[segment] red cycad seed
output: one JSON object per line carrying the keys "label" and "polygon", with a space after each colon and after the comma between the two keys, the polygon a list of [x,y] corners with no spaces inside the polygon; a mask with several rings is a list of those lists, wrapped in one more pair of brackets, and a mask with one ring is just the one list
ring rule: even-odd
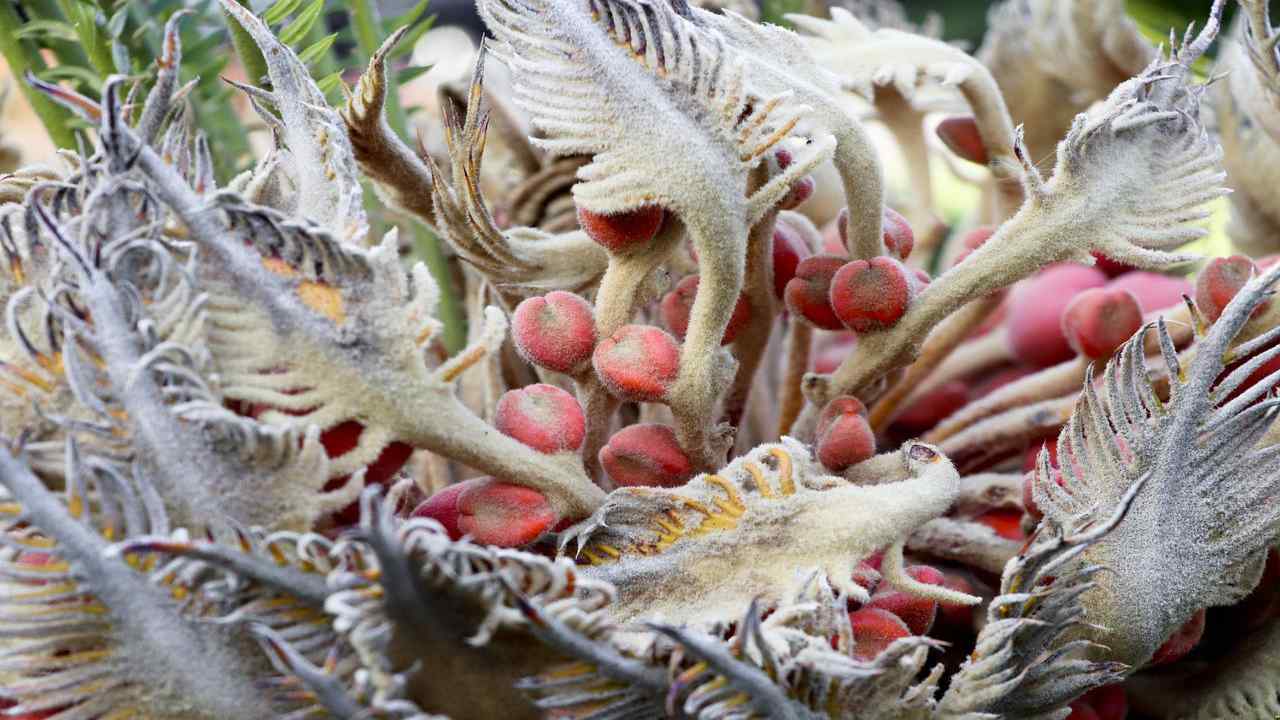
{"label": "red cycad seed", "polygon": [[1094,288],[1082,292],[1074,297],[1064,309],[1061,319],[1062,330],[1070,346],[1078,354],[1093,361],[1109,357],[1141,328],[1143,323],[1143,314],[1137,298],[1133,293],[1126,290],[1103,288]]}
{"label": "red cycad seed", "polygon": [[823,253],[847,258],[847,245],[849,213],[847,207],[841,209],[836,218],[823,227],[822,234],[823,241],[821,247]]}
{"label": "red cycad seed", "polygon": [[[398,440],[386,445],[372,463],[366,465],[364,480],[366,485],[386,485],[408,461],[415,448]],[[347,420],[321,432],[320,441],[328,458],[336,458],[355,449],[364,430],[364,424],[354,420]],[[335,526],[342,527],[356,524],[359,520],[359,502],[353,502],[332,516],[331,521]],[[323,487],[324,492],[335,490],[345,485],[350,479],[350,475],[343,475],[329,480]]]}
{"label": "red cycad seed", "polygon": [[851,354],[856,344],[856,337],[846,331],[843,337],[835,336],[837,340],[825,344],[821,344],[815,350],[811,364],[812,371],[816,373],[827,374],[834,372],[847,356]]}
{"label": "red cycad seed", "polygon": [[1151,312],[1181,304],[1184,295],[1190,295],[1194,292],[1192,284],[1184,278],[1143,271],[1133,271],[1116,277],[1107,284],[1108,289],[1128,290],[1134,294],[1143,312]]}
{"label": "red cycad seed", "polygon": [[1015,508],[996,508],[987,511],[976,517],[975,522],[986,526],[993,530],[997,536],[1006,539],[1020,541],[1025,539],[1025,534],[1021,527],[1023,512]]}
{"label": "red cycad seed", "polygon": [[881,573],[873,564],[863,560],[858,563],[852,574],[852,580],[870,593],[874,592],[881,579]]}
{"label": "red cycad seed", "polygon": [[[1197,307],[1206,320],[1213,323],[1221,316],[1222,312],[1239,291],[1259,272],[1257,265],[1250,259],[1241,255],[1213,258],[1200,272],[1196,280],[1194,295]],[[1255,316],[1263,311],[1265,304],[1253,312]]]}
{"label": "red cycad seed", "polygon": [[1047,367],[1072,358],[1074,354],[1062,330],[1061,315],[1066,306],[1075,295],[1087,289],[1102,286],[1108,281],[1104,273],[1094,268],[1065,263],[1047,267],[1034,277],[1017,284],[1010,293],[1007,321],[1011,350],[1018,359],[1038,367]]}
{"label": "red cycad seed", "polygon": [[611,252],[620,253],[635,249],[652,241],[662,226],[665,216],[664,208],[656,205],[644,205],[633,210],[612,214],[598,214],[580,207],[576,210],[579,224],[590,238]]}
{"label": "red cycad seed", "polygon": [[1159,665],[1172,663],[1185,657],[1200,641],[1205,631],[1206,610],[1202,608],[1195,613],[1182,627],[1175,631],[1155,653],[1150,661],[1150,665]]}
{"label": "red cycad seed", "polygon": [[[924,635],[931,627],[937,614],[938,602],[915,597],[887,585],[882,585],[872,597],[866,607],[884,610],[892,613],[901,619],[913,635]],[[941,586],[945,585],[946,579],[942,572],[925,564],[906,567],[906,573],[919,582]]]}
{"label": "red cycad seed", "polygon": [[865,418],[868,414],[867,408],[859,399],[853,396],[840,396],[830,401],[819,417],[816,429],[816,435],[821,436],[827,432],[835,421],[847,416],[859,416]]}
{"label": "red cycad seed", "polygon": [[[700,277],[693,275],[684,278],[678,283],[675,289],[665,295],[660,305],[661,314],[668,328],[679,338],[683,340],[687,332],[691,311],[696,295]],[[750,305],[745,295],[740,295],[721,340],[722,344],[730,344],[750,319]]]}
{"label": "red cycad seed", "polygon": [[970,230],[962,236],[960,241],[962,248],[955,256],[951,263],[953,267],[961,263],[970,255],[984,244],[994,235],[996,228],[991,226],[980,226]]}
{"label": "red cycad seed", "polygon": [[914,247],[914,234],[905,217],[891,208],[885,207],[883,214],[883,240],[889,253],[901,260],[905,261],[911,253]]}
{"label": "red cycad seed", "polygon": [[585,436],[585,418],[579,403],[573,395],[557,387],[544,384],[536,384],[523,388],[509,391],[502,396],[497,404],[493,425],[501,432],[542,453],[550,454],[580,449]]}
{"label": "red cycad seed", "polygon": [[1076,700],[1069,705],[1071,712],[1065,720],[1102,720],[1091,704],[1083,700]]}
{"label": "red cycad seed", "polygon": [[591,305],[577,294],[561,291],[554,291],[544,296],[528,298],[520,303],[513,314],[512,324],[513,336],[518,352],[529,362],[554,372],[571,373],[581,370],[589,360],[596,341],[595,322]]}
{"label": "red cycad seed", "polygon": [[679,364],[679,346],[673,337],[657,327],[641,325],[629,325],[621,328],[610,337],[600,342],[593,355],[593,365],[598,376],[615,396],[632,401],[660,401],[677,375]]}
{"label": "red cycad seed", "polygon": [[500,482],[490,478],[477,478],[445,488],[418,506],[411,514],[415,517],[429,517],[438,520],[454,539],[468,534],[478,543],[507,547],[517,547],[533,541],[554,524],[557,519],[545,497],[537,491],[527,487]]}
{"label": "red cycad seed", "polygon": [[[941,624],[972,631],[974,617],[977,610],[975,606],[956,603],[940,602],[935,620]],[[944,572],[944,580],[943,585],[949,589],[971,595],[978,594],[972,582],[963,575],[952,571]]]}
{"label": "red cycad seed", "polygon": [[1135,270],[1133,266],[1127,265],[1113,259],[1106,255],[1096,251],[1090,253],[1096,261],[1094,266],[1109,276],[1113,278],[1126,274]]}
{"label": "red cycad seed", "polygon": [[788,309],[819,328],[829,330],[843,330],[844,326],[833,310],[830,299],[831,282],[834,276],[846,262],[846,258],[825,254],[806,258],[798,264],[795,276],[786,286],[784,296]]}
{"label": "red cycad seed", "polygon": [[1240,619],[1246,629],[1254,630],[1275,618],[1280,618],[1280,550],[1273,548],[1268,551],[1264,572],[1260,581],[1253,591],[1238,606]]}
{"label": "red cycad seed", "polygon": [[812,176],[806,175],[792,185],[786,196],[780,201],[778,207],[783,210],[792,210],[798,207],[810,198],[816,190],[816,181]]}
{"label": "red cycad seed", "polygon": [[849,467],[874,456],[876,447],[875,437],[866,417],[866,408],[859,400],[850,396],[842,396],[831,401],[823,411],[818,421],[816,450],[819,461],[832,472],[842,472]]}
{"label": "red cycad seed", "polygon": [[434,519],[442,525],[453,539],[459,539],[463,534],[459,527],[459,511],[457,505],[458,496],[469,487],[474,484],[482,482],[490,482],[489,478],[477,478],[447,486],[434,493],[414,509],[411,514],[412,517],[427,518]]}
{"label": "red cycad seed", "polygon": [[963,381],[953,380],[942,384],[906,405],[893,421],[892,426],[894,430],[908,435],[921,434],[968,403],[970,398],[970,386]]}
{"label": "red cycad seed", "polygon": [[1127,694],[1123,684],[1113,684],[1100,687],[1090,691],[1081,697],[1081,700],[1089,704],[1096,713],[1099,720],[1125,720],[1128,712]]}
{"label": "red cycad seed", "polygon": [[773,237],[772,258],[775,295],[780,300],[784,299],[786,286],[791,279],[795,277],[799,263],[812,254],[809,248],[802,238],[789,228],[779,223],[775,229]]}
{"label": "red cycad seed", "polygon": [[938,126],[936,131],[938,136],[948,148],[958,157],[977,164],[986,165],[989,161],[989,154],[983,142],[974,118],[970,116],[959,116],[945,119]]}
{"label": "red cycad seed", "polygon": [[855,658],[864,661],[871,661],[895,641],[912,635],[910,629],[897,615],[879,608],[863,608],[849,614],[854,642],[853,654]]}
{"label": "red cycad seed", "polygon": [[905,313],[913,295],[915,281],[900,262],[886,255],[869,260],[858,260],[847,263],[832,277],[829,301],[835,313],[845,326],[857,333],[871,332],[892,327]]}
{"label": "red cycad seed", "polygon": [[612,436],[598,454],[601,465],[617,485],[627,487],[639,486],[656,487],[676,487],[684,484],[694,473],[693,464],[681,448],[671,427],[659,424],[639,424],[627,427]]}

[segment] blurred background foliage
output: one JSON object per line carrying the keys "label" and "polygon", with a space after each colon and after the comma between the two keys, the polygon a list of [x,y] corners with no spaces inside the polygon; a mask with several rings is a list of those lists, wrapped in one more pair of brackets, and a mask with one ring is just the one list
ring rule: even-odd
{"label": "blurred background foliage", "polygon": [[[985,29],[987,9],[997,2],[986,0],[904,0],[902,4],[913,18],[921,19],[931,12],[937,13],[943,18],[947,39],[967,40],[976,48]],[[1126,0],[1127,11],[1154,37],[1167,37],[1167,27],[1184,27],[1193,20],[1202,19],[1211,3],[1207,0]],[[1234,10],[1234,2],[1228,11]]]}

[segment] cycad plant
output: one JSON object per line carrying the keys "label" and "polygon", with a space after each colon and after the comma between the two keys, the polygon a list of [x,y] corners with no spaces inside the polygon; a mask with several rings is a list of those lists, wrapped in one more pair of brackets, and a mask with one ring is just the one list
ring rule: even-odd
{"label": "cycad plant", "polygon": [[[66,1],[0,5],[5,54],[62,151],[0,177],[0,714],[24,718],[860,718],[907,719],[1270,718],[1280,712],[1280,460],[1273,389],[1280,377],[1275,161],[1280,134],[1280,45],[1263,2],[1244,0],[1229,31],[1216,0],[1201,24],[1153,47],[1116,0],[1007,0],[992,12],[984,45],[972,56],[885,3],[858,3],[758,22],[753,6],[662,0],[478,0],[488,32],[469,81],[444,86],[438,151],[411,144],[396,89],[425,8],[384,23],[367,3],[352,3],[328,26],[323,0],[280,0],[259,14],[235,0],[181,10],[167,3]],[[1204,260],[1183,250],[1230,187],[1235,255]],[[937,209],[936,166],[975,186],[969,215],[948,228]],[[430,226],[448,252],[419,237],[406,263],[399,234]],[[902,178],[886,170],[882,128],[901,154]],[[219,80],[231,47],[247,80]],[[258,126],[272,141],[256,156],[246,138]]]}

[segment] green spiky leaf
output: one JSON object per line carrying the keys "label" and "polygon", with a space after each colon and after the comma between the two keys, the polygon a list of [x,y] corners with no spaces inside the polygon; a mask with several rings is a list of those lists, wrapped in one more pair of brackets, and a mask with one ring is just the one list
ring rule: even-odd
{"label": "green spiky leaf", "polygon": [[35,40],[60,40],[74,42],[80,40],[74,27],[66,22],[44,19],[36,19],[25,23],[14,35],[20,39]]}
{"label": "green spiky leaf", "polygon": [[263,21],[270,25],[272,25],[282,22],[287,18],[294,13],[297,8],[301,5],[302,0],[277,0],[262,16]]}
{"label": "green spiky leaf", "polygon": [[401,57],[411,53],[419,40],[432,28],[436,19],[436,15],[432,15],[421,22],[410,30],[396,47],[389,53],[388,57],[393,59]]}
{"label": "green spiky leaf", "polygon": [[324,0],[314,0],[298,13],[294,20],[282,29],[279,34],[280,41],[287,45],[293,46],[304,39],[321,16],[324,8]]}
{"label": "green spiky leaf", "polygon": [[327,95],[338,88],[343,82],[341,70],[333,73],[317,80],[317,85],[321,92]]}
{"label": "green spiky leaf", "polygon": [[396,75],[396,83],[402,85],[415,79],[431,69],[435,65],[419,65],[417,66],[408,66],[399,70]]}
{"label": "green spiky leaf", "polygon": [[330,50],[340,33],[332,33],[309,46],[298,54],[300,59],[304,64],[309,64],[317,60]]}

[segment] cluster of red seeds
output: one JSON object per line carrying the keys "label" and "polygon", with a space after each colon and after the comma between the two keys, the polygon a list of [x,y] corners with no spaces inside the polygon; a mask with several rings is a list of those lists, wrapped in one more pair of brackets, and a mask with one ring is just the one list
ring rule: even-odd
{"label": "cluster of red seeds", "polygon": [[[1181,278],[1137,271],[1098,256],[1095,266],[1067,263],[1050,266],[1005,292],[999,308],[974,332],[974,339],[999,331],[1005,341],[1004,359],[969,376],[943,384],[899,413],[887,435],[924,432],[966,404],[1020,378],[1074,358],[1103,363],[1140,328],[1149,314],[1175,306],[1193,292],[1200,314],[1210,323],[1259,268],[1251,259],[1235,256],[1211,261],[1192,285]],[[906,264],[915,244],[912,228],[901,214],[886,208],[883,219],[885,255],[867,259],[849,259],[846,210],[827,228],[819,255],[795,227],[779,222],[772,238],[773,290],[794,319],[824,330],[812,365],[816,372],[832,372],[861,335],[893,328],[930,280],[929,274]],[[681,348],[698,290],[699,275],[684,276],[661,300],[655,312],[667,328],[634,323],[599,337],[593,306],[577,294],[557,291],[523,301],[511,317],[514,343],[521,356],[531,364],[579,382],[593,375],[618,400],[663,403],[678,373]],[[455,536],[506,547],[524,546],[577,518],[560,518],[539,491],[485,476],[447,487],[418,506],[412,515],[437,519]],[[880,581],[878,554],[860,564],[853,578],[871,594],[869,602],[848,607],[857,658],[872,659],[899,638],[930,633],[937,624],[972,633],[973,608],[918,599]],[[493,428],[542,454],[571,456],[579,453],[587,433],[584,412],[575,396],[554,385],[538,384],[507,392],[497,404]],[[694,467],[669,426],[645,422],[616,431],[599,452],[600,466],[617,486],[678,487],[694,476]],[[816,458],[831,472],[840,473],[876,454],[878,439],[863,403],[850,395],[833,399],[820,414],[815,436]],[[589,236],[612,254],[625,255],[648,247],[669,220],[658,206],[643,206],[632,211],[605,215],[579,209],[579,224]],[[1123,688],[1115,685],[1093,691],[1073,704],[1071,720],[1121,720],[1128,711]],[[984,165],[989,159],[972,118],[951,118],[938,127],[939,136],[960,158]],[[1206,632],[1206,613],[1201,611],[1176,632],[1154,656],[1153,664],[1173,663],[1194,650]],[[994,509],[976,518],[1002,537],[1023,541],[1028,524],[1019,509]],[[1030,521],[1042,517],[1030,492],[1031,472],[1042,449],[1056,471],[1058,460],[1054,439],[1046,438],[1026,450],[1023,505]],[[973,593],[974,585],[963,572],[913,565],[906,571],[918,581]],[[1280,583],[1265,583],[1242,605],[1248,618],[1280,616]],[[352,420],[324,431],[321,441],[332,458],[355,448],[364,426]],[[393,442],[368,470],[368,482],[385,482],[406,462],[411,448]],[[734,308],[721,342],[731,344],[751,319],[751,305],[744,294]],[[962,235],[952,265],[962,262],[992,236],[993,228],[981,227]],[[779,207],[793,209],[814,192],[811,176],[796,183]],[[1280,578],[1280,555],[1273,551],[1267,567],[1268,578]],[[1280,367],[1280,358],[1253,375],[1246,387]],[[779,169],[791,165],[791,154],[780,150],[772,160]]]}

